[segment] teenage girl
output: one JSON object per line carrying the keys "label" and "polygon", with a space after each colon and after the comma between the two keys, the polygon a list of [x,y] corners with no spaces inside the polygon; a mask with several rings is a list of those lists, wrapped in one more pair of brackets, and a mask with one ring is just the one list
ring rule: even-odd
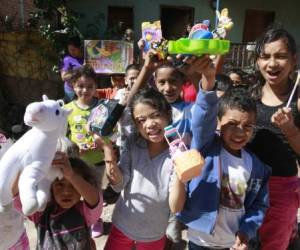
{"label": "teenage girl", "polygon": [[295,223],[297,211],[299,204],[299,182],[297,176],[297,164],[300,153],[300,103],[298,94],[295,94],[289,107],[286,107],[294,83],[291,79],[295,69],[297,59],[296,56],[296,43],[292,36],[284,29],[271,29],[266,32],[262,38],[258,40],[256,47],[256,62],[260,75],[260,81],[255,85],[253,94],[257,99],[257,129],[253,140],[250,145],[251,150],[264,162],[272,168],[272,176],[269,183],[270,197],[270,207],[267,212],[265,219],[259,234],[261,245],[263,250],[282,250],[287,249]]}
{"label": "teenage girl", "polygon": [[106,171],[112,187],[116,191],[122,191],[121,195],[117,202],[113,213],[112,220],[113,226],[105,247],[106,250],[131,250],[134,245],[137,250],[155,249],[160,250],[164,248],[166,238],[165,233],[168,223],[169,214],[170,212],[168,203],[169,189],[169,182],[172,171],[172,161],[170,157],[168,145],[164,137],[164,127],[168,126],[171,122],[172,112],[170,106],[162,94],[152,89],[145,89],[134,96],[131,105],[131,111],[139,134],[131,135],[127,140],[126,145],[122,151],[119,164],[117,164],[111,144],[104,143],[101,138],[96,136],[96,143],[103,148],[105,156]]}

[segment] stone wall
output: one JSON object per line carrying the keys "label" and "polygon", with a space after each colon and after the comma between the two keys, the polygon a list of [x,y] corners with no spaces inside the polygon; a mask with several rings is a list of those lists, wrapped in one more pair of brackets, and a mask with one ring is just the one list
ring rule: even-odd
{"label": "stone wall", "polygon": [[0,33],[0,87],[7,102],[25,105],[33,101],[41,100],[41,94],[46,94],[53,98],[59,98],[62,96],[63,92],[62,86],[63,84],[58,75],[54,74],[51,69],[52,65],[47,61],[47,56],[52,54],[50,46],[35,33],[9,32],[11,33]]}

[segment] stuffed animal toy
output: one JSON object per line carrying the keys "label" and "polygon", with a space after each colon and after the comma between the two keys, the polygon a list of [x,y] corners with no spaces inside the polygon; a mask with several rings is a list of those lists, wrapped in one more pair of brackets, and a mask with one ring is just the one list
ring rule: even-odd
{"label": "stuffed animal toy", "polygon": [[44,208],[48,200],[50,185],[53,180],[58,177],[62,177],[61,171],[51,168],[51,163],[57,150],[58,138],[62,138],[66,129],[67,121],[67,116],[72,112],[63,108],[64,104],[62,100],[49,100],[47,96],[43,95],[43,102],[35,102],[28,105],[25,112],[24,119],[25,124],[33,128],[28,131],[17,141],[9,148],[0,161],[0,212],[5,210],[5,207],[12,202],[12,195],[11,188],[19,173],[21,173],[18,181],[20,199],[22,204],[22,210],[25,215],[29,215]]}

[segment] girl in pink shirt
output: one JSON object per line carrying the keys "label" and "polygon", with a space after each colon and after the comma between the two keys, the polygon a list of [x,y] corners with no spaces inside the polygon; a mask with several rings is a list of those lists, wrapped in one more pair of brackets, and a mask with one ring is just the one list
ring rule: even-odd
{"label": "girl in pink shirt", "polygon": [[[37,249],[69,249],[84,250],[95,249],[95,245],[91,237],[89,228],[92,224],[96,223],[101,214],[103,205],[102,194],[100,196],[97,186],[96,176],[91,168],[83,161],[78,158],[72,158],[61,152],[57,152],[52,166],[61,169],[63,176],[62,180],[56,179],[51,186],[52,199],[47,205],[44,211],[35,213],[28,217],[35,223],[37,231]],[[15,197],[14,204],[16,209],[21,210],[21,205],[19,197]]]}

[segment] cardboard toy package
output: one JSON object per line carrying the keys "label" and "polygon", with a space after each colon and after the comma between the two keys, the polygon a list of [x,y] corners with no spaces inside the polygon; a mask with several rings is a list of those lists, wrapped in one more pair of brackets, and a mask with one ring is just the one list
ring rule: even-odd
{"label": "cardboard toy package", "polygon": [[98,105],[91,111],[91,114],[89,118],[90,128],[91,131],[96,133],[102,136],[108,136],[112,134],[115,126],[118,121],[122,115],[123,112],[125,108],[126,107],[120,104],[119,104],[117,100],[100,100]]}

